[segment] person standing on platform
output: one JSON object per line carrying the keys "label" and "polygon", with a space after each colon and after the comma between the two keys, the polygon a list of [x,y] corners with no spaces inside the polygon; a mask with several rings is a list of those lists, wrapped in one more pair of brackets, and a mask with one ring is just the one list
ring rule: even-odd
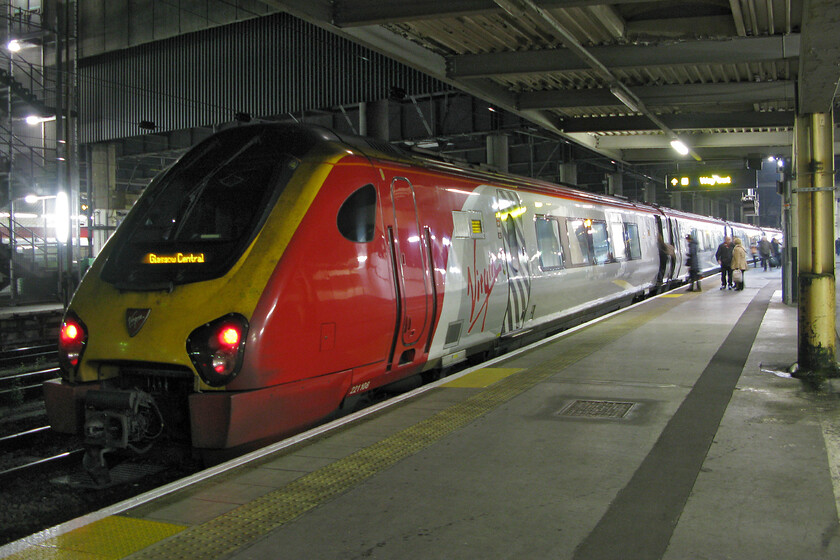
{"label": "person standing on platform", "polygon": [[721,278],[721,285],[720,290],[731,289],[734,287],[732,277],[732,271],[731,264],[733,247],[731,238],[726,236],[723,242],[719,245],[715,254],[715,257],[720,266]]}
{"label": "person standing on platform", "polygon": [[835,241],[835,252],[837,256],[840,256],[840,237],[838,237]]}
{"label": "person standing on platform", "polygon": [[747,254],[742,242],[741,239],[736,237],[733,241],[734,244],[733,249],[731,265],[733,272],[733,280],[735,284],[735,290],[740,291],[744,289],[744,275],[747,268]]}
{"label": "person standing on platform", "polygon": [[771,245],[771,267],[781,267],[781,250],[779,241],[775,238],[773,238],[770,243]]}
{"label": "person standing on platform", "polygon": [[688,291],[701,291],[698,254],[698,243],[689,233],[686,237],[688,248],[688,255],[686,263],[689,269],[689,274],[690,286]]}
{"label": "person standing on platform", "polygon": [[762,236],[761,240],[759,242],[758,246],[758,250],[761,261],[762,266],[764,271],[767,271],[771,256],[771,246],[769,241],[766,236]]}

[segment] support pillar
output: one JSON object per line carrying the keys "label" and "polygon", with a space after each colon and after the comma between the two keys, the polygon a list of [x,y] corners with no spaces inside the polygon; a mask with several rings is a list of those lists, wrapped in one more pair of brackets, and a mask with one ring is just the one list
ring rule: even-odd
{"label": "support pillar", "polygon": [[577,164],[573,163],[563,163],[559,165],[559,182],[572,185],[577,185]]}
{"label": "support pillar", "polygon": [[682,210],[682,193],[678,192],[671,192],[671,208],[678,210]]}
{"label": "support pillar", "polygon": [[656,204],[657,200],[657,191],[656,184],[651,181],[645,181],[643,188],[643,202],[651,204]]}
{"label": "support pillar", "polygon": [[365,124],[364,128],[366,136],[385,141],[390,141],[391,137],[390,130],[390,103],[388,99],[384,99],[378,101],[367,103],[365,109]]}
{"label": "support pillar", "polygon": [[503,173],[507,173],[509,168],[509,141],[508,136],[499,134],[493,134],[486,137],[486,158],[487,164],[493,167]]}
{"label": "support pillar", "polygon": [[796,145],[797,195],[799,226],[798,266],[799,270],[798,360],[800,371],[799,376],[816,381],[837,375],[837,365],[835,357],[835,291],[833,230],[834,194],[833,113],[813,113],[796,117]]}
{"label": "support pillar", "polygon": [[616,196],[623,196],[623,175],[620,173],[611,173],[607,175],[607,193],[605,194]]}

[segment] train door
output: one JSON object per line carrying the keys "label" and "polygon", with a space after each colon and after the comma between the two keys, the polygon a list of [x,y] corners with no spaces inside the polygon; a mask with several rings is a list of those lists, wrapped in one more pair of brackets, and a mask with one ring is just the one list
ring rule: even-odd
{"label": "train door", "polygon": [[429,302],[432,292],[426,232],[421,229],[417,211],[414,189],[406,178],[394,178],[391,183],[391,197],[393,212],[393,226],[388,227],[389,240],[393,249],[395,283],[398,294],[398,316],[392,352],[392,366],[408,365],[423,354],[422,339],[429,322]]}
{"label": "train door", "polygon": [[523,327],[526,320],[530,297],[531,280],[527,253],[524,239],[523,220],[524,208],[517,193],[509,191],[497,189],[497,221],[503,238],[508,280],[508,303],[502,333],[515,331]]}
{"label": "train door", "polygon": [[685,244],[683,239],[680,225],[676,219],[669,217],[667,218],[669,241],[674,247],[676,256],[671,268],[669,277],[672,279],[679,277],[684,262],[685,248]]}
{"label": "train door", "polygon": [[659,244],[659,237],[661,236],[663,242],[666,246],[664,252],[662,247],[658,247],[659,255],[659,268],[657,276],[657,284],[667,283],[670,278],[669,270],[672,271],[673,267],[674,256],[667,246],[672,245],[670,241],[670,235],[663,223],[662,216],[655,215],[655,230],[657,237],[657,244]]}

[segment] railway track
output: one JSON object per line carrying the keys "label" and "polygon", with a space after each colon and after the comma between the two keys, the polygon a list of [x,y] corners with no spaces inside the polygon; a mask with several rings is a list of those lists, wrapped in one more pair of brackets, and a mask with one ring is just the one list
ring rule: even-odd
{"label": "railway track", "polygon": [[0,372],[14,369],[36,367],[39,365],[48,365],[57,364],[58,360],[58,352],[56,344],[48,344],[44,345],[36,345],[0,351]]}
{"label": "railway track", "polygon": [[[79,461],[83,452],[82,448],[71,448],[64,450],[54,450],[55,445],[46,443],[50,439],[49,426],[41,426],[0,438],[0,453],[4,457],[0,467],[0,483],[4,483],[14,478],[27,476],[36,473],[49,472],[56,469],[63,469]],[[36,450],[40,448],[47,450],[43,457],[32,457],[29,450]]]}
{"label": "railway track", "polygon": [[49,367],[49,368],[13,373],[0,374],[0,405],[15,405],[42,397],[42,386],[45,381],[59,377],[59,368],[55,367]]}

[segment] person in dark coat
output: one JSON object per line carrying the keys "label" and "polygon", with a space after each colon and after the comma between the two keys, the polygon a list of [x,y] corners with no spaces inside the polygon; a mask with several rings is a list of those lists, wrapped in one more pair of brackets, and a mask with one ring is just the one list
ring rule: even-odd
{"label": "person in dark coat", "polygon": [[775,238],[773,238],[770,243],[771,245],[771,255],[772,253],[771,262],[771,266],[781,266],[781,250],[779,241]]}
{"label": "person in dark coat", "polygon": [[700,271],[698,255],[698,243],[689,233],[686,237],[688,248],[688,255],[686,263],[689,269],[689,276],[690,286],[688,291],[701,291],[700,278]]}
{"label": "person in dark coat", "polygon": [[731,264],[733,247],[731,237],[726,236],[723,242],[719,245],[715,254],[715,258],[720,265],[721,279],[721,290],[730,289],[734,289],[734,284],[732,278],[732,271]]}
{"label": "person in dark coat", "polygon": [[759,242],[758,247],[758,251],[764,271],[767,271],[771,256],[771,245],[769,241],[766,236],[762,236],[761,240]]}

